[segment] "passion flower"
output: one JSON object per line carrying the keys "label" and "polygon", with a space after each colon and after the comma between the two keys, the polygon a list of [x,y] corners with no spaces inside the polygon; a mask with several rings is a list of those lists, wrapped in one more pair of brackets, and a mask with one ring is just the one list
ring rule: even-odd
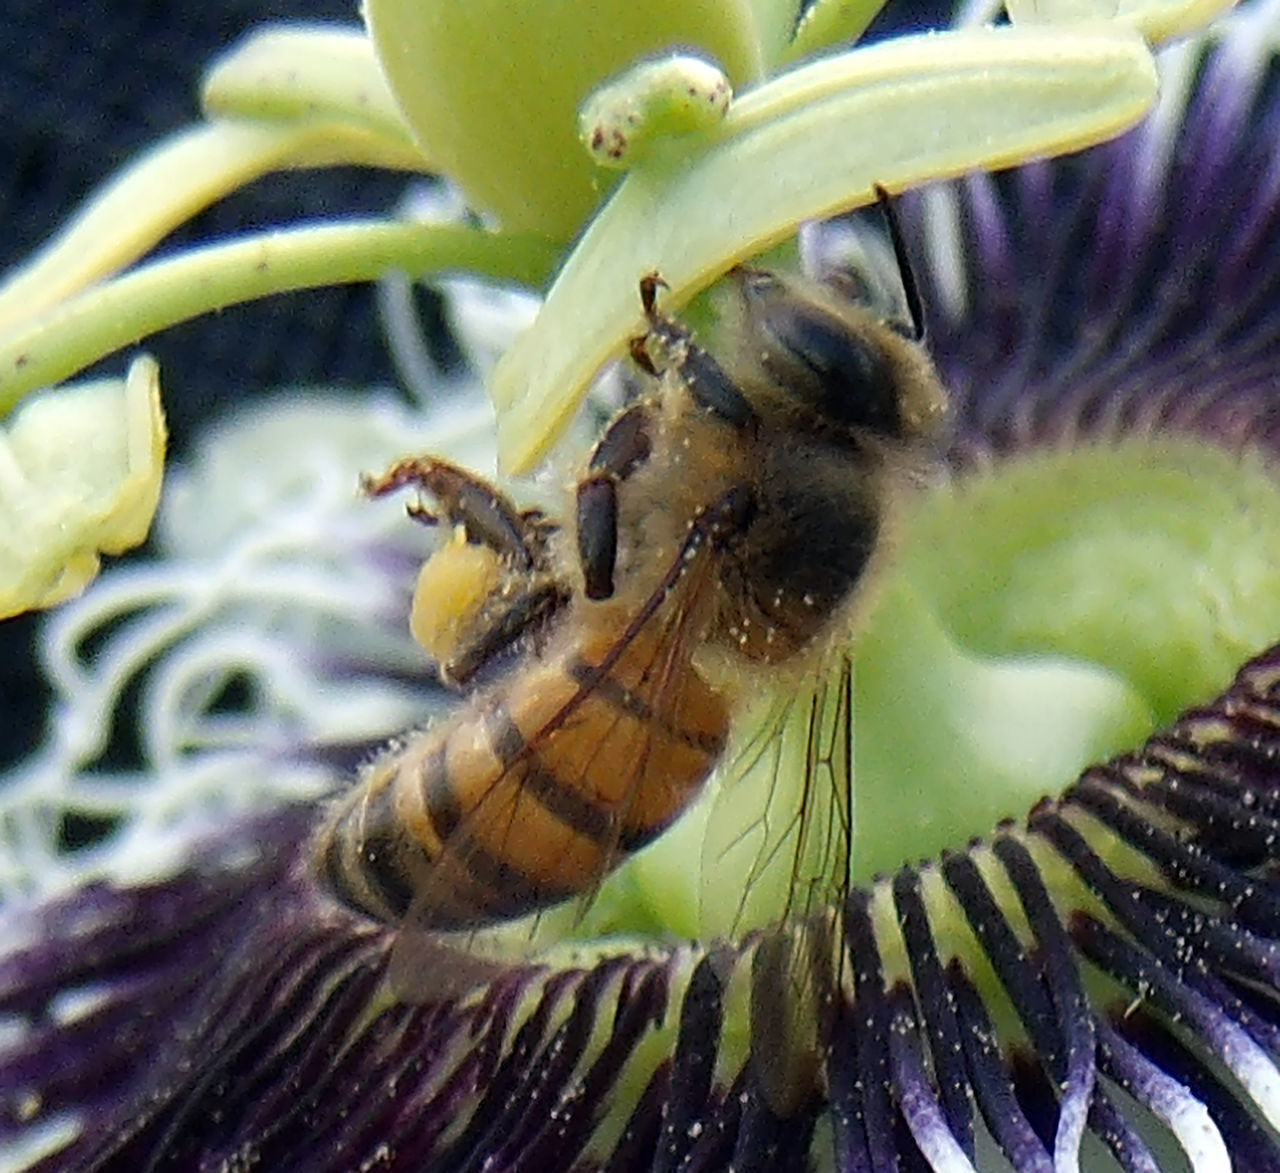
{"label": "passion flower", "polygon": [[[1275,488],[1280,212],[1272,145],[1278,116],[1272,11],[1260,6],[1162,59],[1165,90],[1157,116],[1120,140],[1077,157],[933,188],[904,202],[939,364],[955,404],[950,483],[921,499],[902,555],[902,578],[857,648],[854,886],[790,943],[775,934],[673,942],[658,899],[648,939],[590,940],[580,933],[500,969],[467,993],[413,1005],[384,994],[396,936],[340,909],[314,882],[306,855],[325,769],[373,738],[371,711],[332,701],[376,674],[400,713],[425,703],[392,633],[403,623],[413,556],[396,535],[361,523],[322,459],[309,479],[274,486],[292,512],[192,489],[187,501],[222,503],[204,529],[205,559],[181,543],[194,514],[169,523],[167,569],[128,572],[110,606],[91,595],[51,630],[51,663],[62,668],[67,721],[166,647],[143,704],[158,789],[124,836],[163,833],[181,856],[5,917],[0,1135],[34,1169],[608,1169],[1263,1170],[1280,1168],[1280,669]],[[781,1027],[751,1009],[772,949],[803,948],[835,959],[833,979],[783,1005]],[[402,417],[359,430],[327,410],[307,417],[350,467],[376,465],[371,448],[406,445]],[[1107,736],[1132,735],[1088,767],[1040,752],[1089,696]],[[1022,670],[1031,654],[1081,666],[1055,675],[1015,721],[988,703],[1000,669]],[[153,605],[169,620],[116,628],[103,671],[76,674],[69,648],[101,618]],[[46,747],[6,792],[7,816],[39,826],[39,775],[69,761],[66,743]],[[277,705],[215,703],[208,680],[282,681]],[[163,803],[179,784],[205,787],[203,846]],[[250,814],[264,774],[289,778],[298,802]],[[106,804],[104,779],[79,776],[74,798]],[[900,616],[933,617],[937,639],[892,624]],[[918,674],[904,677],[887,656],[906,641]],[[243,448],[230,444],[220,484],[235,484]],[[833,228],[817,236],[820,261],[838,245]],[[928,688],[944,653],[948,690]],[[240,440],[266,442],[262,418]]]}

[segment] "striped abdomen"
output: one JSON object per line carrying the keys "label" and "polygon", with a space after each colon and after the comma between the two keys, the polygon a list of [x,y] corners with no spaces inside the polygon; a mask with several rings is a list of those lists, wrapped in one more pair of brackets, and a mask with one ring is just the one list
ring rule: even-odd
{"label": "striped abdomen", "polygon": [[377,762],[332,814],[319,843],[319,868],[325,880],[340,900],[381,920],[443,930],[472,927],[529,913],[590,890],[606,872],[657,835],[687,804],[719,759],[728,731],[727,707],[688,664],[687,654],[641,632],[606,671],[599,670],[617,639],[617,631],[588,632],[574,646],[528,665],[444,724],[412,736]]}

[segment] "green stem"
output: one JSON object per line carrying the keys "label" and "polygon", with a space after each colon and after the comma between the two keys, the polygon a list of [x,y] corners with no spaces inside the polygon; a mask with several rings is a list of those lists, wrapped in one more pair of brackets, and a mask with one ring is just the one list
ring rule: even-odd
{"label": "green stem", "polygon": [[152,147],[94,193],[74,219],[23,267],[7,275],[0,289],[0,331],[15,328],[104,277],[134,262],[168,233],[217,200],[265,174],[286,168],[353,163],[425,171],[427,162],[411,145],[359,126],[315,121],[291,124],[253,124],[221,122],[189,128]]}
{"label": "green stem", "polygon": [[290,229],[238,238],[235,243],[212,245],[138,268],[106,284],[92,288],[0,339],[0,414],[7,413],[30,390],[62,381],[99,359],[158,330],[225,307],[282,292],[376,279],[394,269],[415,277],[444,271],[467,272],[537,287],[545,280],[559,258],[556,246],[539,236],[495,233],[453,225],[418,225],[377,219]]}

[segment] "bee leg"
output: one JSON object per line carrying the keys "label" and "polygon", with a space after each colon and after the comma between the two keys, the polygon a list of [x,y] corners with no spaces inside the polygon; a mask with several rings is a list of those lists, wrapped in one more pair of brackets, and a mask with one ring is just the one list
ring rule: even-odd
{"label": "bee leg", "polygon": [[460,643],[447,662],[440,665],[441,675],[449,685],[465,687],[481,669],[506,649],[544,629],[546,623],[569,599],[569,591],[552,578],[530,576],[523,589],[503,601],[503,605],[486,614],[485,622],[478,625],[473,638]]}
{"label": "bee leg", "polygon": [[[438,501],[444,516],[451,524],[463,526],[469,540],[488,547],[500,555],[516,570],[531,571],[545,566],[546,540],[552,527],[537,510],[521,511],[503,494],[487,482],[460,467],[435,457],[425,456],[401,459],[380,476],[363,478],[361,488],[368,496],[377,497],[407,486],[416,486],[426,490]],[[432,524],[440,518],[420,504],[410,504],[408,513],[417,520]]]}
{"label": "bee leg", "polygon": [[617,486],[648,460],[651,450],[651,404],[637,403],[626,409],[615,418],[593,450],[587,474],[577,486],[576,512],[578,549],[586,596],[599,601],[613,596],[617,552]]}
{"label": "bee leg", "polygon": [[641,304],[649,324],[647,334],[630,339],[629,348],[632,359],[646,372],[656,377],[668,370],[675,371],[695,403],[734,428],[743,431],[754,430],[758,424],[758,418],[753,408],[718,362],[705,350],[694,343],[687,328],[656,310],[657,289],[666,285],[658,273],[651,273],[640,279]]}
{"label": "bee leg", "polygon": [[578,484],[576,500],[578,552],[583,574],[585,593],[588,599],[599,601],[611,598],[614,593],[614,575],[617,553],[617,480],[607,473],[596,473],[585,478]]}
{"label": "bee leg", "polygon": [[[536,639],[570,595],[570,589],[554,575],[547,543],[557,527],[538,510],[521,510],[494,486],[464,469],[433,456],[400,459],[380,476],[363,478],[362,490],[373,498],[413,485],[436,498],[438,513],[417,502],[407,506],[411,517],[426,524],[448,523],[462,528],[469,543],[493,551],[499,565],[496,587],[486,599],[458,610],[443,602],[436,579],[428,589],[421,578],[413,601],[413,614],[424,616],[414,634],[436,661],[441,679],[450,686],[463,687],[505,650],[523,639]],[[446,582],[453,577],[445,544],[423,567],[440,567]]]}
{"label": "bee leg", "polygon": [[729,376],[710,354],[690,342],[675,367],[692,400],[699,406],[740,432],[751,432],[757,428],[759,421],[756,412]]}

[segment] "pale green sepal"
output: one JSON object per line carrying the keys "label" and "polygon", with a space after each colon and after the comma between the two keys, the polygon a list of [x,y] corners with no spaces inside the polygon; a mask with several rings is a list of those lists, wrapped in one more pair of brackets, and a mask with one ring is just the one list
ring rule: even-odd
{"label": "pale green sepal", "polygon": [[147,151],[95,193],[77,214],[40,252],[0,283],[0,336],[137,259],[177,227],[220,198],[269,172],[286,168],[346,162],[420,168],[422,161],[415,148],[394,149],[364,128],[334,124],[262,125],[223,122],[184,130]]}
{"label": "pale green sepal", "polygon": [[233,242],[206,246],[142,266],[64,302],[42,318],[0,337],[0,415],[11,409],[22,396],[38,387],[56,384],[108,354],[158,330],[223,307],[282,292],[377,279],[393,269],[414,277],[443,272],[462,272],[535,286],[544,281],[559,255],[549,241],[526,235],[494,233],[459,225],[411,224],[379,220],[331,223],[236,237]]}
{"label": "pale green sepal", "polygon": [[592,159],[605,168],[624,169],[633,166],[659,138],[708,130],[724,117],[733,93],[728,77],[714,64],[688,54],[679,54],[640,64],[592,94],[584,104],[579,117],[579,136]]}
{"label": "pale green sepal", "polygon": [[382,75],[370,40],[361,30],[319,25],[312,27],[287,25],[255,31],[208,67],[201,90],[202,107],[207,116],[286,121],[345,121],[391,139],[399,150],[412,150],[419,158],[419,168],[426,171],[431,165],[413,145],[413,138]]}
{"label": "pale green sepal", "polygon": [[905,555],[916,580],[955,639],[980,652],[1001,656],[1050,651],[1102,664],[1131,683],[1163,722],[1226,688],[1238,665],[1280,632],[1280,485],[1260,457],[1239,457],[1201,442],[1163,437],[1158,442],[1135,439],[1116,447],[1077,444],[1067,451],[1038,451],[1024,459],[1004,460],[990,472],[967,477],[950,494],[938,490],[921,501]]}
{"label": "pale green sepal", "polygon": [[978,168],[996,168],[1101,142],[1130,125],[1150,108],[1158,88],[1154,63],[1144,42],[1134,32],[1030,31],[1006,28],[967,30],[902,38],[802,67],[744,96],[694,150],[656,150],[628,175],[565,263],[537,319],[499,364],[494,381],[502,465],[511,472],[529,470],[563,428],[595,371],[643,327],[636,284],[644,273],[657,269],[671,286],[663,305],[674,309],[730,267],[793,234],[802,221],[827,216],[871,200],[876,182],[893,189]]}
{"label": "pale green sepal", "polygon": [[109,379],[48,390],[25,403],[0,433],[0,618],[52,605],[79,593],[98,572],[100,553],[118,554],[144,541],[159,499],[166,434],[160,399],[158,365],[146,355],[134,360],[125,379]]}
{"label": "pale green sepal", "polygon": [[616,178],[593,163],[577,139],[577,113],[584,99],[600,85],[643,59],[680,47],[718,62],[737,87],[759,78],[764,68],[750,6],[742,0],[601,0],[589,4],[534,0],[367,0],[363,12],[387,81],[426,155],[456,182],[476,208],[493,214],[505,228],[539,232],[566,242],[572,238]]}

